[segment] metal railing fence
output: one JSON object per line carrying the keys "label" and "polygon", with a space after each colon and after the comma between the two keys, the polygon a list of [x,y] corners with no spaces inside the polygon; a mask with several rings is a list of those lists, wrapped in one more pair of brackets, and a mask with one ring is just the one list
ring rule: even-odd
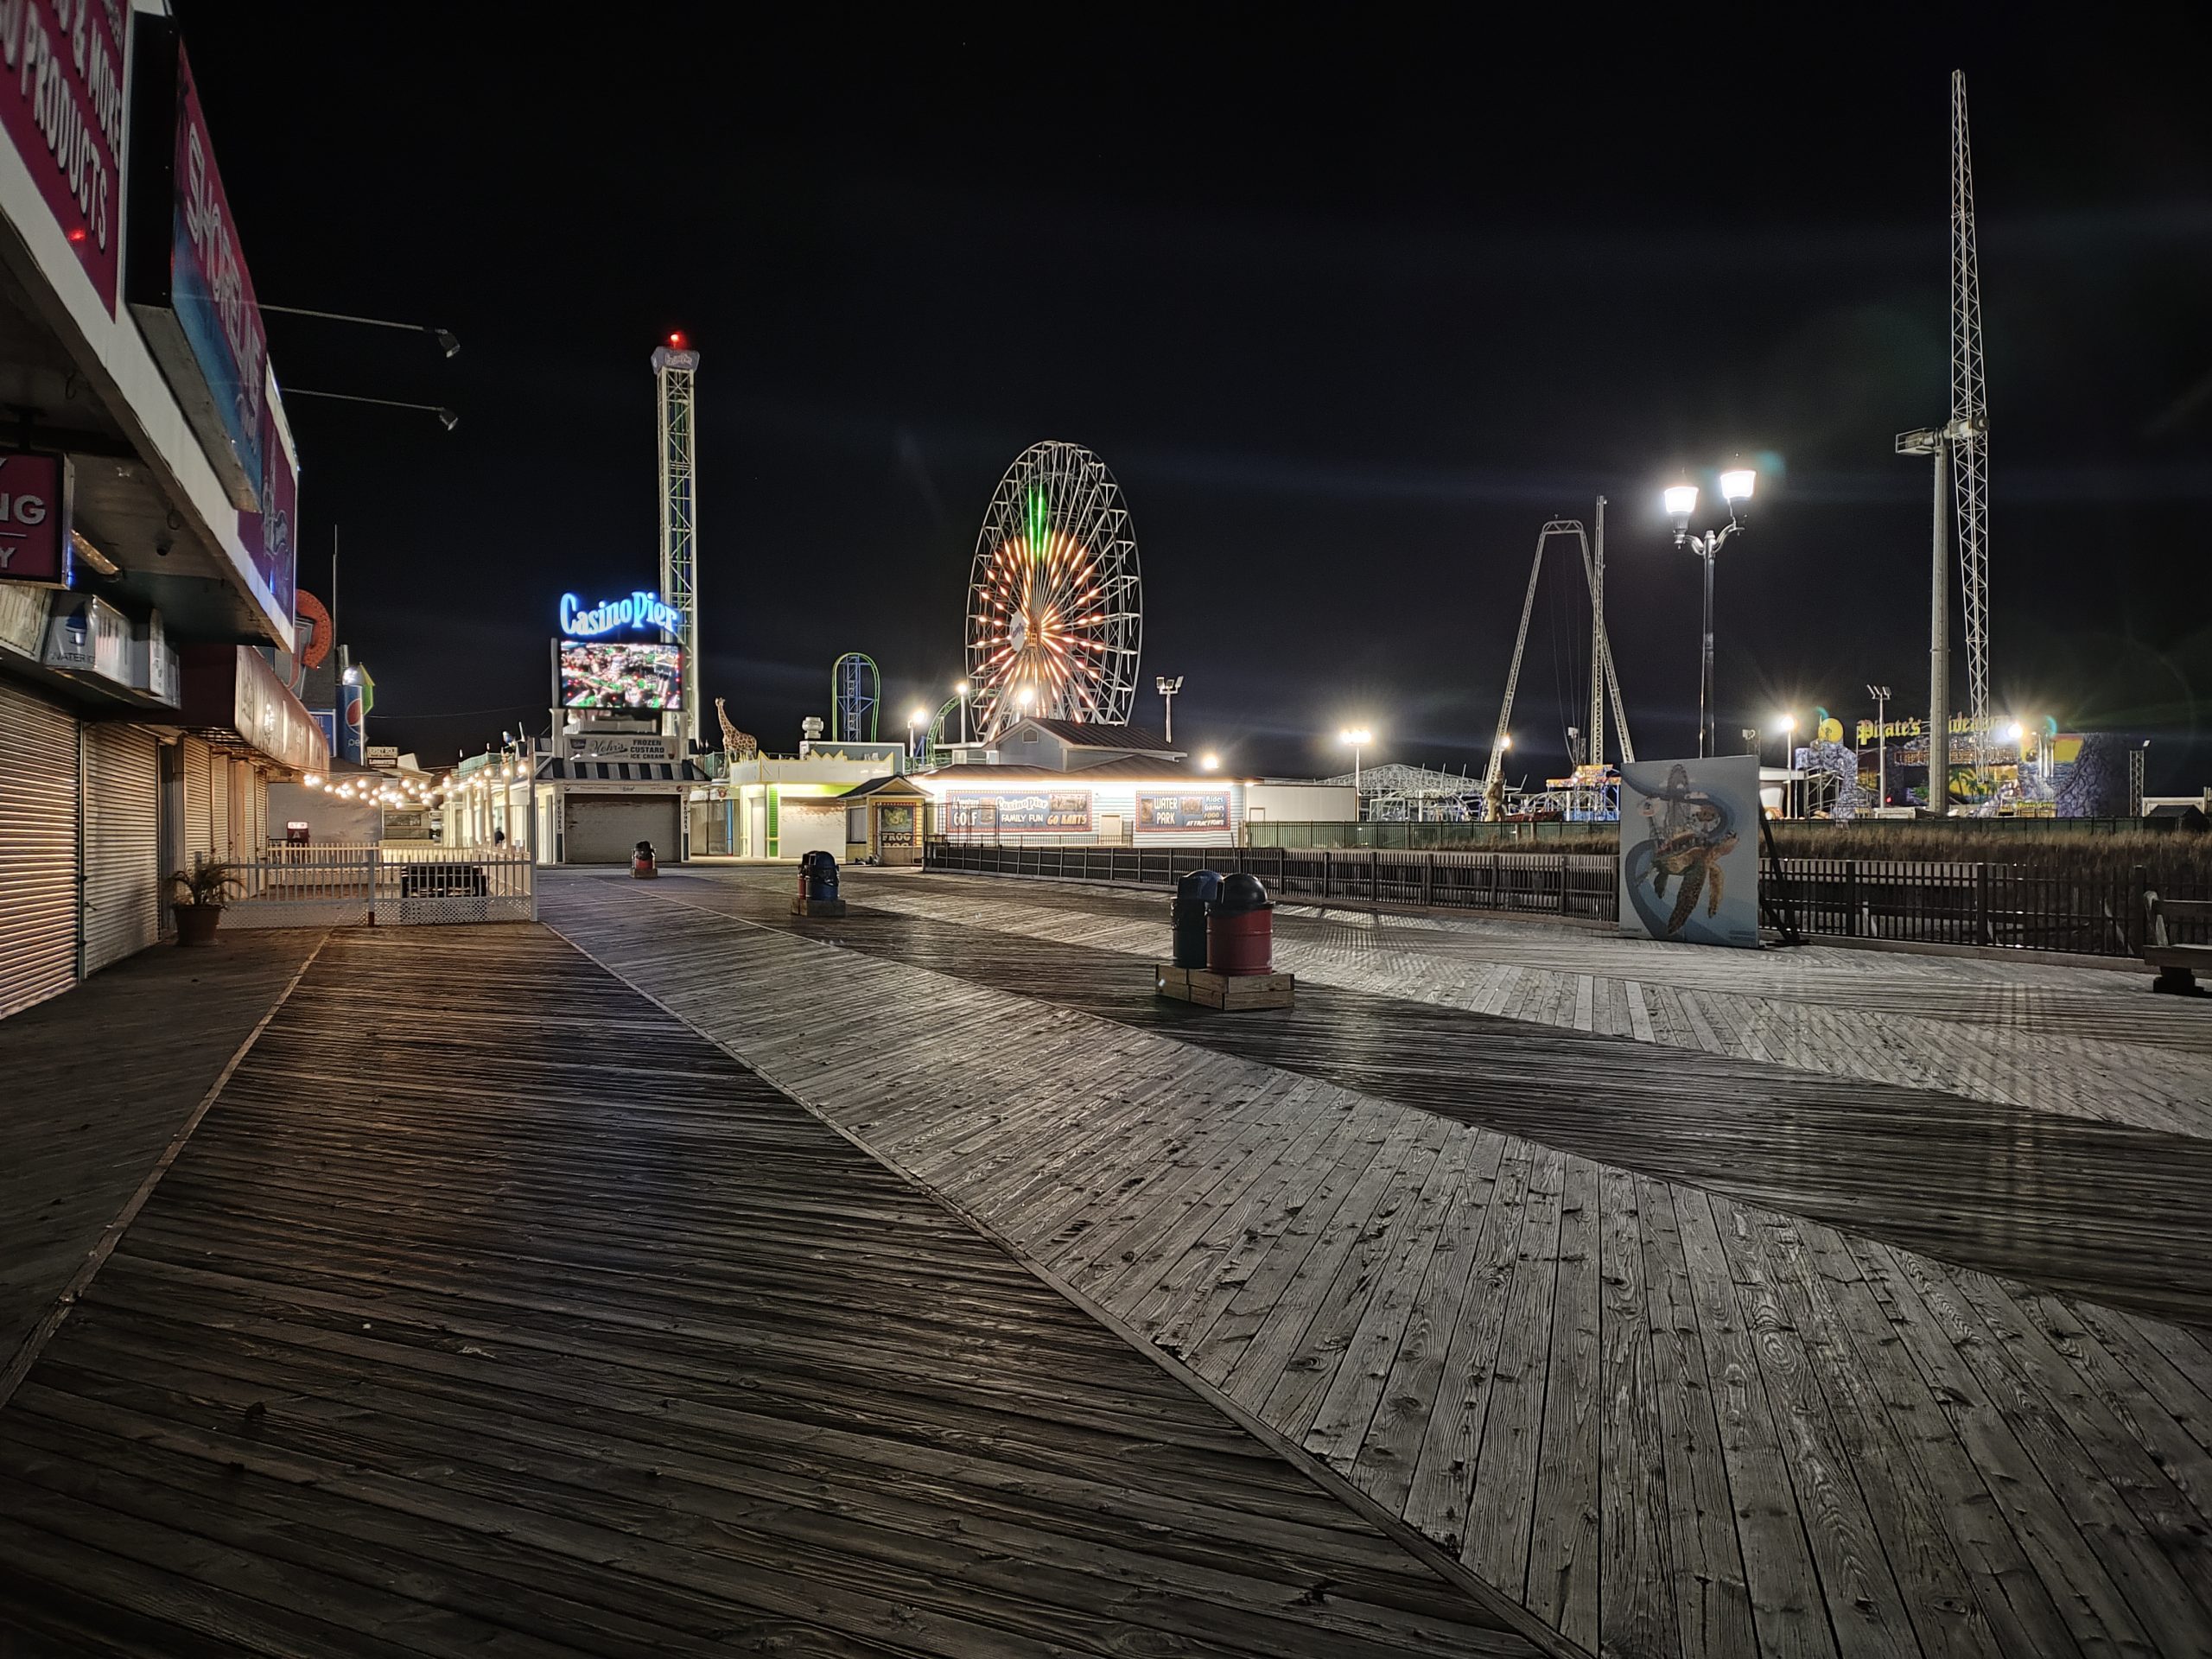
{"label": "metal railing fence", "polygon": [[[433,844],[297,845],[276,842],[251,858],[226,861],[238,885],[226,902],[224,926],[251,928],[380,925],[406,925],[535,920],[535,873],[526,849],[510,845],[451,849]],[[200,854],[194,864],[217,861]]]}
{"label": "metal railing fence", "polygon": [[[931,839],[924,861],[930,869],[1132,884],[1168,891],[1182,872],[1200,868],[1256,874],[1282,900],[1560,916],[1602,922],[1618,920],[1618,860],[1609,853],[1442,851],[1217,846],[1182,848],[1020,847]],[[2120,874],[2061,874],[2025,863],[1789,858],[1762,860],[1762,893],[1794,906],[1797,927],[1806,934],[2116,957],[2136,956],[2143,942],[2146,893],[2153,885],[2171,899],[2212,898],[2212,886],[2171,879],[2153,884],[2141,868]],[[2175,943],[2212,943],[2212,917],[2184,917],[2168,922]]]}

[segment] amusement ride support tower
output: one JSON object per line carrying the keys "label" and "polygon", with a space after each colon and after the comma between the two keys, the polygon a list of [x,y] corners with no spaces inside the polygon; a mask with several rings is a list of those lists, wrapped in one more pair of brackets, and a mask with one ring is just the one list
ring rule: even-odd
{"label": "amusement ride support tower", "polygon": [[664,732],[696,742],[700,728],[697,594],[696,561],[696,441],[694,385],[699,358],[681,331],[671,333],[652,357],[658,385],[659,461],[660,594],[680,617],[677,643],[682,649],[681,709],[664,715]]}

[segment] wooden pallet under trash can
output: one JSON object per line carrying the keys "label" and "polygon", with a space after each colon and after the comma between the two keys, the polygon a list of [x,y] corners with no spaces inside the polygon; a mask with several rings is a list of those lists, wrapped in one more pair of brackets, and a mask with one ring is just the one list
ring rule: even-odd
{"label": "wooden pallet under trash can", "polygon": [[1184,969],[1166,961],[1155,963],[1155,988],[1158,995],[1228,1011],[1262,1008],[1287,1008],[1294,1006],[1294,975],[1286,973],[1225,976],[1205,969]]}

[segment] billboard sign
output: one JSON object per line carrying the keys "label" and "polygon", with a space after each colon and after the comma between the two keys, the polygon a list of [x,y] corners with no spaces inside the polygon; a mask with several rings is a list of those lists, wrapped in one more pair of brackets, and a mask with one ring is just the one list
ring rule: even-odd
{"label": "billboard sign", "polygon": [[682,651],[675,645],[652,642],[567,641],[558,646],[562,704],[563,708],[642,712],[681,709]]}
{"label": "billboard sign", "polygon": [[639,590],[620,600],[606,601],[587,609],[575,593],[564,594],[559,604],[559,618],[562,634],[572,638],[596,638],[626,630],[658,630],[672,634],[680,632],[682,619],[677,610],[662,601],[657,593]]}
{"label": "billboard sign", "polygon": [[1141,831],[1228,830],[1230,823],[1230,798],[1226,791],[1192,793],[1137,791],[1135,798],[1135,829]]}
{"label": "billboard sign", "polygon": [[121,238],[120,183],[124,123],[124,20],[129,8],[109,0],[0,0],[0,129],[4,129],[109,317],[117,308]]}
{"label": "billboard sign", "polygon": [[238,512],[238,531],[241,542],[282,614],[296,619],[297,456],[272,370],[265,368],[262,420],[260,505],[258,511]]}
{"label": "billboard sign", "polygon": [[1755,948],[1758,947],[1758,761],[1753,755],[1628,763],[1621,766],[1620,924],[1623,933],[1662,940]]}
{"label": "billboard sign", "polygon": [[71,516],[73,480],[70,463],[66,456],[18,452],[0,454],[0,581],[58,588],[70,587],[73,565]]}
{"label": "billboard sign", "polygon": [[951,834],[999,833],[1075,834],[1091,832],[1094,827],[1090,791],[952,791],[945,803]]}
{"label": "billboard sign", "polygon": [[587,732],[575,738],[575,757],[587,760],[616,762],[669,763],[680,760],[680,738],[656,734],[601,734]]}
{"label": "billboard sign", "polygon": [[172,20],[149,13],[137,15],[129,204],[132,231],[124,293],[152,352],[233,504],[242,511],[259,511],[263,482],[268,355],[260,314],[185,51]]}

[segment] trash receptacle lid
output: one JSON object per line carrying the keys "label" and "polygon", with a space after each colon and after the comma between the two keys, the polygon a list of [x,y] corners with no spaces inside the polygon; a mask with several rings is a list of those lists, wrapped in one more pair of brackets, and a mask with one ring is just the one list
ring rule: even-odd
{"label": "trash receptacle lid", "polygon": [[1217,913],[1233,914],[1273,908],[1266,890],[1258,878],[1248,873],[1236,873],[1222,879],[1218,894],[1209,907]]}
{"label": "trash receptacle lid", "polygon": [[1202,902],[1210,901],[1217,896],[1224,879],[1219,873],[1211,869],[1201,869],[1185,873],[1178,879],[1176,897],[1179,899]]}

